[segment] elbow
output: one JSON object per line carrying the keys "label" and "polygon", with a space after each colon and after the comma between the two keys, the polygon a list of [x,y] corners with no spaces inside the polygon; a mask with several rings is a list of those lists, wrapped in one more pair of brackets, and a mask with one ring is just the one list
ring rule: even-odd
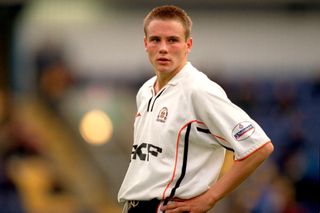
{"label": "elbow", "polygon": [[271,141],[268,142],[264,144],[253,153],[240,159],[235,160],[237,161],[241,161],[250,157],[254,156],[260,160],[258,161],[263,161],[267,159],[272,153],[274,151],[274,147]]}
{"label": "elbow", "polygon": [[262,146],[260,150],[259,149],[260,154],[258,155],[261,157],[259,157],[261,161],[262,162],[269,158],[269,156],[273,153],[274,149],[274,147],[271,141],[268,142]]}
{"label": "elbow", "polygon": [[270,156],[273,152],[274,151],[274,147],[271,141],[267,143],[266,143],[263,148],[263,152],[266,158]]}

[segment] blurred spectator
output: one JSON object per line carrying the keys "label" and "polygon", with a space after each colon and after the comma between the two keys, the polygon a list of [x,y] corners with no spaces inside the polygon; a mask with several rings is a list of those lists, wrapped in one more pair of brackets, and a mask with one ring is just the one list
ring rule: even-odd
{"label": "blurred spectator", "polygon": [[279,175],[274,177],[273,181],[268,185],[266,185],[262,194],[260,200],[255,207],[251,212],[254,213],[270,213],[268,212],[277,213],[305,213],[309,212],[305,209],[296,201],[295,190],[294,186],[290,180],[283,176]]}
{"label": "blurred spectator", "polygon": [[22,202],[16,186],[14,182],[10,176],[8,172],[8,166],[10,159],[10,155],[9,153],[11,149],[10,130],[10,106],[9,99],[6,92],[0,89],[0,212],[19,213],[23,212]]}
{"label": "blurred spectator", "polygon": [[63,52],[63,48],[56,44],[49,41],[43,44],[35,54],[35,63],[37,71],[38,77],[38,86],[40,97],[44,99],[49,105],[53,109],[57,112],[59,112],[59,104],[65,95],[66,92],[69,88],[73,82],[71,73],[71,69],[66,60]]}
{"label": "blurred spectator", "polygon": [[312,84],[312,97],[315,98],[320,99],[319,95],[320,97],[320,70],[319,70],[316,75],[314,80]]}
{"label": "blurred spectator", "polygon": [[[272,166],[266,167],[255,175],[256,180],[250,180],[246,183],[248,187],[240,187],[227,202],[232,206],[232,211],[236,212],[265,213],[263,212],[284,213],[308,213],[319,212],[319,144],[317,141],[317,132],[319,127],[320,93],[320,74],[319,77],[309,81],[294,79],[278,81],[261,81],[256,84],[245,81],[229,80],[227,86],[228,94],[234,102],[245,109],[249,108],[252,116],[263,124],[270,136],[275,146],[275,151],[269,162]],[[315,191],[316,196],[309,191]],[[313,98],[309,102],[309,95]]]}
{"label": "blurred spectator", "polygon": [[276,82],[274,88],[273,92],[274,102],[274,106],[277,114],[286,116],[287,115],[288,115],[295,110],[297,101],[295,88],[292,84],[291,82],[281,81],[280,82]]}
{"label": "blurred spectator", "polygon": [[48,151],[45,147],[46,145],[39,135],[33,128],[32,123],[22,123],[15,115],[16,111],[12,111],[6,123],[0,126],[0,213],[44,212],[48,213],[52,212],[75,212],[81,208],[76,201],[73,194],[64,185],[59,174],[55,172],[54,164],[46,155]]}
{"label": "blurred spectator", "polygon": [[257,90],[258,88],[253,81],[249,80],[245,81],[242,81],[238,86],[238,95],[235,100],[239,105],[239,106],[247,111],[249,115],[252,115],[255,108],[257,108],[257,95],[258,97]]}

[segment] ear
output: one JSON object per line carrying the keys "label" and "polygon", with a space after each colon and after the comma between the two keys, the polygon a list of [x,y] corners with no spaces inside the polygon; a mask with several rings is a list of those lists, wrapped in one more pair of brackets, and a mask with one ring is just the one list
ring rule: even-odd
{"label": "ear", "polygon": [[144,46],[146,52],[147,50],[147,39],[145,35],[144,37]]}
{"label": "ear", "polygon": [[186,43],[187,47],[187,53],[190,53],[191,51],[192,46],[193,42],[192,37],[189,37]]}

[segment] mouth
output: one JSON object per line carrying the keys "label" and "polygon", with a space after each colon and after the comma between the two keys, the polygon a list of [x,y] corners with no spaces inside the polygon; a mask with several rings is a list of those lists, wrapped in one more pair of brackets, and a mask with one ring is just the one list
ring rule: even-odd
{"label": "mouth", "polygon": [[162,58],[158,58],[157,61],[159,63],[168,63],[170,60],[167,58],[166,58],[160,57]]}

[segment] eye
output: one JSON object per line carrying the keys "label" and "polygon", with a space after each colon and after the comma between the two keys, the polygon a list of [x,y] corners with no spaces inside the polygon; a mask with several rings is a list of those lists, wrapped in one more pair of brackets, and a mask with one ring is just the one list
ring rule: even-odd
{"label": "eye", "polygon": [[150,42],[157,43],[161,40],[160,39],[156,37],[151,37],[149,40]]}
{"label": "eye", "polygon": [[168,39],[169,43],[175,43],[179,41],[177,38],[170,38]]}

